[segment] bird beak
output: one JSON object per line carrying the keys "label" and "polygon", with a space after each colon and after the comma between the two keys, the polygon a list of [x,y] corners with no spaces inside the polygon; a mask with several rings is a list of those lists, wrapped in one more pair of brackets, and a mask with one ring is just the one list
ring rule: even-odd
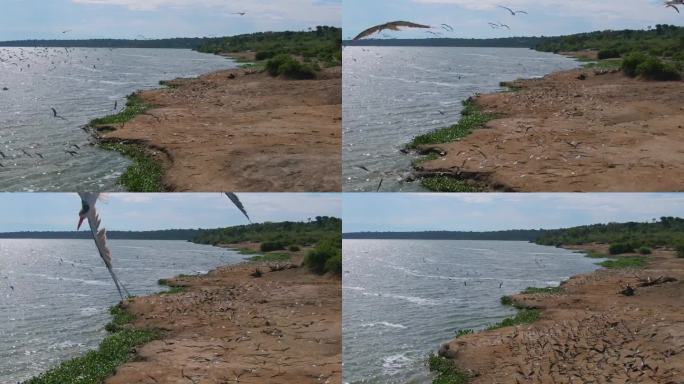
{"label": "bird beak", "polygon": [[82,225],[86,217],[85,215],[79,215],[80,218],[79,221],[77,228],[77,230],[80,230],[80,228]]}

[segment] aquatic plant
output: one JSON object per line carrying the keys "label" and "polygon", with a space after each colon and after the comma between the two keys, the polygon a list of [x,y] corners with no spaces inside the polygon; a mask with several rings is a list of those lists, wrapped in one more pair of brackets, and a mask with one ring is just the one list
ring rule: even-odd
{"label": "aquatic plant", "polygon": [[418,146],[425,145],[447,143],[454,141],[467,136],[477,129],[482,127],[488,122],[494,119],[494,115],[483,113],[471,98],[463,102],[463,108],[459,122],[449,127],[443,128],[415,137],[409,145],[410,148],[417,148]]}
{"label": "aquatic plant", "polygon": [[143,146],[138,144],[123,142],[101,142],[98,146],[103,149],[116,151],[133,161],[119,179],[119,183],[130,192],[161,192],[168,191],[162,182],[163,170],[161,163],[149,154]]}
{"label": "aquatic plant", "polygon": [[430,372],[436,375],[432,382],[434,384],[467,384],[469,381],[469,377],[463,372],[458,369],[455,364],[454,361],[431,354],[427,359],[426,364]]}
{"label": "aquatic plant", "polygon": [[520,309],[516,315],[512,317],[505,319],[498,323],[492,325],[487,328],[487,330],[493,330],[505,327],[514,326],[522,324],[528,324],[532,323],[536,321],[540,318],[540,310],[536,309]]}
{"label": "aquatic plant", "polygon": [[66,383],[79,384],[100,384],[108,377],[115,373],[117,367],[129,361],[133,356],[132,350],[139,346],[161,337],[161,332],[154,330],[138,330],[130,329],[125,326],[134,320],[135,316],[119,305],[111,309],[112,321],[105,327],[111,334],[104,339],[97,350],[88,352],[82,357],[67,361],[35,378],[28,380],[25,384],[62,384]]}

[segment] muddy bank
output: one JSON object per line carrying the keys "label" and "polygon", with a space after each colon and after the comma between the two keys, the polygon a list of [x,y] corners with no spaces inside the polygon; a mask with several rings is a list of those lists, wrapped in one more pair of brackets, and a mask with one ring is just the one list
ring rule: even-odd
{"label": "muddy bank", "polygon": [[444,154],[435,160],[423,162],[416,167],[419,175],[449,175],[461,179],[472,179],[498,190],[537,192],[585,192],[598,191],[635,192],[658,191],[667,192],[684,190],[684,108],[681,101],[684,82],[653,82],[629,78],[618,72],[587,69],[579,69],[555,73],[540,79],[515,81],[509,84],[515,91],[475,96],[474,101],[482,112],[498,117],[456,142],[419,147]]}
{"label": "muddy bank", "polygon": [[[270,192],[291,191],[340,191],[341,184],[341,68],[324,69],[315,80],[299,81],[273,77],[249,68],[222,71],[205,75],[195,79],[179,79],[164,83],[169,88],[139,92],[142,103],[155,106],[124,124],[110,124],[98,127],[103,141],[132,142],[148,148],[151,155],[162,164],[164,171],[161,182],[166,189],[174,191],[224,191],[229,190]],[[244,60],[251,55],[241,55]]]}
{"label": "muddy bank", "polygon": [[[676,258],[674,251],[656,248],[643,269],[598,270],[590,274],[573,277],[562,285],[562,292],[552,294],[522,294],[513,296],[513,303],[523,307],[541,309],[541,319],[531,324],[497,329],[460,337],[450,341],[448,350],[442,349],[442,354],[454,360],[458,368],[472,376],[472,383],[680,383],[684,374],[684,309],[681,305],[684,292],[684,259]],[[589,249],[607,254],[607,245],[594,244],[570,249]],[[636,288],[636,295],[628,297],[618,293],[626,284]],[[658,277],[670,277],[678,280],[673,282],[658,283]]]}
{"label": "muddy bank", "polygon": [[[221,267],[201,277],[180,277],[168,281],[173,286],[185,287],[182,293],[128,299],[122,304],[126,310],[137,315],[131,326],[138,328],[160,329],[164,331],[164,338],[144,345],[135,351],[136,355],[132,361],[118,368],[115,375],[107,380],[108,384],[127,383],[341,383],[341,279],[311,274],[307,269],[293,263],[249,264]],[[257,268],[264,274],[260,277],[252,276]]]}

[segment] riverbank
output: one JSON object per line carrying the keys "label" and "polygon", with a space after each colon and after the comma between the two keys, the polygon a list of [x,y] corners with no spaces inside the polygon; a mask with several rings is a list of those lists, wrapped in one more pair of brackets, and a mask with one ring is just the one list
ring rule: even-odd
{"label": "riverbank", "polygon": [[[282,258],[278,261],[250,262],[218,268],[200,276],[181,276],[171,279],[160,280],[160,284],[171,287],[169,291],[156,295],[126,299],[113,310],[114,320],[107,328],[112,334],[108,340],[125,341],[125,346],[117,349],[125,352],[110,357],[107,341],[93,355],[93,364],[79,369],[82,359],[66,362],[56,371],[48,372],[46,378],[60,378],[61,382],[69,382],[70,375],[80,375],[82,368],[100,375],[94,382],[117,383],[231,382],[252,383],[341,383],[341,280],[337,277],[316,275],[301,265],[308,248],[295,252],[288,252],[290,259]],[[254,243],[225,245],[225,247],[244,249],[259,249]],[[31,383],[53,382],[34,379]]]}
{"label": "riverbank", "polygon": [[[129,99],[130,109],[113,118],[98,119],[91,124],[101,143],[114,144],[136,155],[134,165],[142,170],[133,179],[144,179],[145,172],[159,173],[153,186],[144,186],[148,192],[155,189],[169,191],[215,191],[220,190],[263,191],[339,191],[341,187],[339,177],[341,166],[341,69],[337,67],[322,70],[315,80],[291,80],[272,76],[248,67],[203,75],[195,79],[180,79],[164,82],[165,88],[137,93]],[[127,189],[138,191],[140,182],[129,183],[123,177],[122,182]],[[238,57],[248,61],[252,55],[246,54]]]}
{"label": "riverbank", "polygon": [[[433,367],[453,372],[451,377],[466,381],[448,381],[444,382],[493,383],[611,383],[673,383],[684,375],[684,361],[680,358],[684,350],[684,311],[681,307],[681,298],[684,293],[684,259],[678,258],[672,249],[655,248],[642,268],[602,269],[589,274],[572,277],[557,289],[530,290],[502,301],[527,311],[538,311],[538,319],[532,323],[493,329],[473,334],[463,334],[440,348],[441,359],[432,359]],[[608,245],[602,244],[563,247],[568,249],[587,251],[591,254],[608,254]],[[628,285],[636,290],[632,297],[619,293]],[[637,256],[628,254],[617,258]]]}
{"label": "riverbank", "polygon": [[418,141],[414,148],[429,156],[414,164],[415,173],[429,189],[441,191],[478,191],[482,190],[526,192],[612,192],[683,191],[684,160],[684,108],[681,104],[682,81],[662,82],[631,78],[618,71],[597,66],[553,73],[541,79],[519,80],[505,84],[509,91],[475,96],[470,101],[470,112],[451,130],[454,134],[440,135],[429,143]]}

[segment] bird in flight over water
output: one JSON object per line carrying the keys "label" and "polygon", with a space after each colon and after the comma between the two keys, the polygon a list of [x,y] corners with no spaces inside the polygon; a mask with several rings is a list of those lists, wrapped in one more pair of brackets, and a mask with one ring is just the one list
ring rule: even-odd
{"label": "bird in flight over water", "polygon": [[365,30],[355,37],[353,40],[359,40],[369,36],[373,34],[378,33],[384,30],[400,31],[400,28],[404,27],[407,28],[418,28],[429,29],[433,27],[425,25],[404,21],[395,21],[387,23],[374,26]]}

